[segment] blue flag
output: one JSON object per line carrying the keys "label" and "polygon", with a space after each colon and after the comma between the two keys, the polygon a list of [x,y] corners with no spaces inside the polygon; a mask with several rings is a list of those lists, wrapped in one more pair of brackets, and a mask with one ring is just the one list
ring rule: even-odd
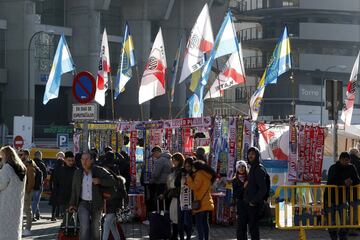
{"label": "blue flag", "polygon": [[64,35],[62,34],[61,38],[60,38],[53,62],[50,72],[49,77],[47,82],[43,99],[43,104],[46,105],[49,100],[57,98],[58,96],[62,74],[72,71],[75,69],[73,61],[67,44]]}

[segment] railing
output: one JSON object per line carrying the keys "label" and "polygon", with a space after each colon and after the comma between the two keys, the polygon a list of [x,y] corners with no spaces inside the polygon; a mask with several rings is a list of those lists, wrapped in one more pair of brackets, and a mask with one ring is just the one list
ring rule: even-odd
{"label": "railing", "polygon": [[304,185],[302,186],[281,186],[277,188],[275,196],[276,200],[276,206],[275,210],[276,220],[276,227],[280,229],[294,230],[295,229],[299,230],[303,238],[300,239],[306,239],[304,230],[313,229],[325,229],[348,228],[360,228],[360,207],[359,203],[360,199],[360,189],[359,185],[350,187],[327,185]]}
{"label": "railing", "polygon": [[254,86],[243,87],[245,86],[236,88],[235,93],[235,98],[236,102],[247,103],[248,100],[256,89],[256,87]]}
{"label": "railing", "polygon": [[251,27],[253,28],[249,28],[243,29],[237,32],[238,37],[241,41],[252,40],[262,39],[263,37],[263,32],[261,27]]}
{"label": "railing", "polygon": [[292,8],[299,7],[299,0],[284,0],[280,1],[268,0],[232,0],[230,6],[237,9],[238,11],[242,12],[260,9],[281,8]]}
{"label": "railing", "polygon": [[245,69],[258,69],[265,68],[266,66],[266,58],[263,56],[251,56],[249,57],[245,57],[243,58],[244,64]]}

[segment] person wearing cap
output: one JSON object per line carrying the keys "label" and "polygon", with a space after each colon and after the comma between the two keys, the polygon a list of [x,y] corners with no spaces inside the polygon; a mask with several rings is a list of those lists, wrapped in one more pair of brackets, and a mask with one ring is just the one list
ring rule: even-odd
{"label": "person wearing cap", "polygon": [[75,157],[72,151],[66,151],[64,157],[64,166],[60,167],[58,171],[53,180],[53,186],[55,190],[56,194],[56,200],[60,207],[60,211],[63,216],[65,213],[65,209],[68,208],[69,202],[70,201],[71,193],[72,181],[74,173],[77,168],[75,164]]}
{"label": "person wearing cap", "polygon": [[[358,185],[360,183],[360,179],[355,166],[351,164],[351,159],[350,154],[346,152],[342,152],[339,157],[339,160],[329,168],[329,172],[328,176],[327,185],[333,185],[340,186],[338,193],[338,199],[336,199],[336,192],[334,188],[330,189],[326,188],[324,194],[324,206],[327,207],[326,212],[331,212],[331,216],[330,220],[332,225],[338,225],[342,223],[344,218],[348,219],[349,216],[343,216],[343,209],[348,210],[348,205],[352,203],[355,199],[351,199],[349,188],[352,186]],[[347,240],[348,229],[342,229],[334,229],[332,228],[328,230],[331,240]],[[347,193],[344,197],[342,188],[345,187]],[[338,223],[335,217],[337,211],[339,214]],[[353,193],[353,198],[358,195],[355,190]],[[330,191],[330,194],[327,192]]]}
{"label": "person wearing cap", "polygon": [[247,217],[245,214],[246,204],[244,201],[244,192],[246,187],[248,183],[248,168],[247,163],[243,160],[241,160],[236,162],[236,172],[234,177],[232,181],[233,193],[233,202],[235,206],[236,204],[237,210],[237,240],[247,240],[247,223],[248,222],[244,221]]}

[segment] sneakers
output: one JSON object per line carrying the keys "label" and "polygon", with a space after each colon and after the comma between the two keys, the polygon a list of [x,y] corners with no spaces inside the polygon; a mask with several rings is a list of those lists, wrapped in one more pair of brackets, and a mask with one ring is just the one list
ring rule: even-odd
{"label": "sneakers", "polygon": [[26,229],[24,231],[23,229],[22,236],[23,237],[31,236],[31,231]]}
{"label": "sneakers", "polygon": [[146,220],[142,222],[144,225],[149,225],[149,223],[150,225],[149,220]]}

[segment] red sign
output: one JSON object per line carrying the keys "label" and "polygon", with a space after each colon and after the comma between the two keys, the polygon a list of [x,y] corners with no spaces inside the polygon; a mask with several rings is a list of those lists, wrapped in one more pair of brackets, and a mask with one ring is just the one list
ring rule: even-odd
{"label": "red sign", "polygon": [[24,140],[22,136],[18,135],[14,138],[14,140],[13,144],[16,149],[18,149],[22,148],[24,144]]}
{"label": "red sign", "polygon": [[96,82],[94,78],[91,73],[83,71],[83,72],[78,73],[75,77],[73,81],[72,90],[74,98],[80,103],[85,104],[90,102],[94,99],[96,91]]}

